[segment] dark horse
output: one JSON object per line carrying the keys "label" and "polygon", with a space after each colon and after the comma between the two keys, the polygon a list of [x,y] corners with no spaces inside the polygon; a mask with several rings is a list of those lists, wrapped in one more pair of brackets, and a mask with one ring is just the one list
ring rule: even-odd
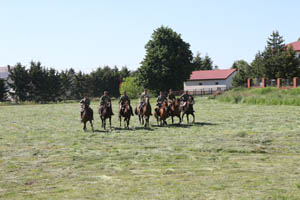
{"label": "dark horse", "polygon": [[166,118],[167,120],[168,114],[168,107],[166,102],[164,101],[161,106],[161,107],[156,109],[158,109],[158,112],[155,112],[154,115],[157,120],[157,124],[159,124],[160,121],[160,126],[167,125]]}
{"label": "dark horse", "polygon": [[182,120],[184,119],[184,115],[188,116],[187,117],[187,123],[189,123],[189,115],[192,115],[193,117],[193,124],[195,121],[194,111],[193,108],[194,100],[192,96],[190,96],[187,102],[184,103],[181,107],[181,111],[183,112],[182,116]]}
{"label": "dark horse", "polygon": [[120,128],[121,126],[121,120],[122,122],[121,118],[124,117],[124,127],[129,129],[129,125],[132,112],[132,110],[130,108],[129,102],[127,101],[125,101],[125,104],[120,108],[120,112],[118,113],[120,113],[119,117],[120,123]]}
{"label": "dark horse", "polygon": [[[139,116],[140,125],[141,124],[144,124],[144,128],[145,127],[149,127],[149,122],[151,114],[151,106],[149,100],[149,98],[147,97],[145,98],[145,102],[142,106],[142,109],[138,108],[135,109],[135,114]],[[144,123],[144,117],[146,122],[145,125]]]}
{"label": "dark horse", "polygon": [[88,107],[85,105],[83,105],[83,112],[81,114],[81,122],[84,124],[83,129],[85,132],[87,128],[86,127],[86,123],[89,121],[91,125],[92,129],[93,133],[94,132],[93,123],[92,121],[94,120],[93,117],[93,110],[89,107]]}
{"label": "dark horse", "polygon": [[107,117],[109,120],[110,130],[111,128],[111,121],[112,111],[111,104],[112,103],[108,102],[107,103],[102,106],[103,105],[100,105],[99,110],[99,112],[100,118],[102,122],[102,126],[104,129],[105,131],[106,129],[106,121]]}
{"label": "dark horse", "polygon": [[172,120],[172,124],[174,123],[174,119],[173,119],[175,116],[179,118],[179,125],[181,122],[181,114],[180,105],[180,101],[179,99],[175,99],[175,100],[169,102],[169,115],[170,115]]}

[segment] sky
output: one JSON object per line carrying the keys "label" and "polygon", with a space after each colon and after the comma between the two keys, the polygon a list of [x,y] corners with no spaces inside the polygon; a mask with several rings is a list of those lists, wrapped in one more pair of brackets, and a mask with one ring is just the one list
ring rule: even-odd
{"label": "sky", "polygon": [[226,69],[231,67],[234,61],[243,59],[250,63],[258,51],[263,51],[267,39],[275,29],[284,37],[286,43],[295,42],[300,36],[300,25],[299,16],[300,0],[180,0],[153,0],[149,1],[135,0],[84,0],[0,0],[0,66],[15,65],[18,61],[27,66],[32,61],[40,61],[43,66],[50,67],[61,70],[73,67],[77,71],[90,72],[105,65],[121,67],[126,66],[131,70],[136,70],[145,56],[145,44],[149,41],[154,30],[163,25],[171,28],[182,36],[183,40],[189,44],[194,56],[199,51],[203,57],[207,54],[220,69]]}

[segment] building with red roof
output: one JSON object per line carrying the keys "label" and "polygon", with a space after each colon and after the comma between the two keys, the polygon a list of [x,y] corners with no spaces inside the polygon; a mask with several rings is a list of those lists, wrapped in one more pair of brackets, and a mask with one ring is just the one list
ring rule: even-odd
{"label": "building with red roof", "polygon": [[188,80],[184,82],[184,90],[188,91],[203,90],[214,90],[212,91],[219,90],[224,90],[228,89],[233,86],[232,85],[232,80],[234,76],[236,73],[236,69],[220,69],[216,70],[205,70],[193,71]]}
{"label": "building with red roof", "polygon": [[300,56],[300,37],[299,40],[295,42],[293,42],[289,44],[287,44],[287,47],[292,47],[295,52],[296,50],[296,54]]}

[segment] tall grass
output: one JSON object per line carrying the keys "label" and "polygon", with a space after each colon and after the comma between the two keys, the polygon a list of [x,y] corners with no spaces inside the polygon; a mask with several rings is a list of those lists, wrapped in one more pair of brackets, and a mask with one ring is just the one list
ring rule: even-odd
{"label": "tall grass", "polygon": [[239,103],[253,104],[264,105],[289,105],[300,106],[300,88],[294,88],[282,90],[282,89],[270,87],[265,87],[267,88],[254,88],[250,89],[244,88],[236,88],[223,94],[219,96],[217,96],[217,100],[222,101],[220,102]]}

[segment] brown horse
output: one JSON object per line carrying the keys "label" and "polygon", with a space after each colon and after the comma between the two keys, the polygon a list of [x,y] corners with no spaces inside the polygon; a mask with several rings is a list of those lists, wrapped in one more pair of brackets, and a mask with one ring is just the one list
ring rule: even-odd
{"label": "brown horse", "polygon": [[93,110],[91,108],[84,105],[83,106],[83,112],[81,114],[81,121],[84,125],[83,126],[83,130],[85,131],[87,130],[86,125],[87,122],[89,121],[91,125],[92,129],[93,133],[94,132],[93,123],[92,121],[94,120],[93,117]]}
{"label": "brown horse", "polygon": [[164,101],[161,106],[161,107],[156,109],[158,109],[157,111],[159,112],[155,112],[154,115],[157,120],[157,124],[159,124],[160,121],[160,126],[167,125],[167,124],[166,120],[169,115],[168,114],[168,107],[166,102]]}
{"label": "brown horse", "polygon": [[175,116],[179,118],[179,125],[181,122],[181,114],[180,105],[180,101],[179,99],[175,99],[175,100],[169,102],[169,115],[170,115],[172,120],[172,124],[174,123],[174,119],[173,119]]}
{"label": "brown horse", "polygon": [[[135,114],[138,115],[140,123],[141,124],[144,124],[144,128],[145,127],[149,127],[149,122],[151,114],[152,116],[151,111],[151,106],[149,100],[149,99],[147,96],[145,99],[145,102],[141,109],[137,107],[135,110]],[[146,122],[145,125],[144,123],[144,117]]]}
{"label": "brown horse", "polygon": [[129,125],[132,112],[132,110],[130,108],[129,102],[127,101],[125,101],[125,103],[120,109],[119,114],[120,126],[121,128],[121,120],[122,122],[121,118],[124,117],[124,128],[128,128],[129,130]]}
{"label": "brown horse", "polygon": [[193,108],[194,100],[192,96],[190,96],[187,102],[184,103],[181,107],[181,111],[183,112],[182,116],[182,120],[184,119],[184,115],[188,116],[187,117],[187,123],[189,123],[189,115],[192,115],[193,117],[193,124],[195,121],[194,111]]}
{"label": "brown horse", "polygon": [[109,119],[110,130],[111,128],[111,121],[112,111],[111,104],[112,103],[108,102],[102,106],[101,104],[99,107],[99,112],[100,118],[102,122],[102,127],[103,127],[105,131],[106,129],[106,119]]}

